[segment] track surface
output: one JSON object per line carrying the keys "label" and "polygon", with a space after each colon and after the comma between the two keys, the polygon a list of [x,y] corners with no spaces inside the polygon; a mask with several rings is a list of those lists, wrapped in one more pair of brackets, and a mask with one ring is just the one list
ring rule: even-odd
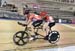
{"label": "track surface", "polygon": [[[21,26],[16,23],[19,21],[15,21],[11,20],[13,21],[9,20],[0,20],[0,51],[26,51],[33,50],[31,51],[38,49],[50,48],[59,47],[70,46],[75,44],[75,24],[57,24],[51,29],[59,31],[61,37],[60,38],[59,42],[58,42],[54,45],[53,45],[48,42],[44,40],[38,40],[34,42],[30,42],[27,44],[23,46],[18,46],[14,44],[13,40],[12,36],[13,38],[13,36],[17,31],[24,30],[24,27]],[[41,34],[44,35],[45,35],[44,31],[41,31],[40,29]]]}

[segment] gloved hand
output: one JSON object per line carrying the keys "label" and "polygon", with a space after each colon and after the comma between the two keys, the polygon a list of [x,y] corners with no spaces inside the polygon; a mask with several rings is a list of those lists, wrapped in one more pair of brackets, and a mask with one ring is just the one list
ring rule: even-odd
{"label": "gloved hand", "polygon": [[20,25],[22,25],[22,23],[20,22],[16,22]]}
{"label": "gloved hand", "polygon": [[27,26],[27,24],[24,24],[20,22],[18,22],[18,24],[23,26]]}

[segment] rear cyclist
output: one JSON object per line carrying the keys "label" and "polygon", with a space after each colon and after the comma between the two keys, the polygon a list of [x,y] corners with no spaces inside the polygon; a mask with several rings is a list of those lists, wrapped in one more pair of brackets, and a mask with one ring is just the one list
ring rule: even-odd
{"label": "rear cyclist", "polygon": [[47,39],[49,32],[50,30],[51,32],[51,28],[55,25],[55,22],[52,16],[48,16],[47,13],[48,12],[42,11],[40,12],[40,16],[41,16],[43,21],[44,21],[43,29],[46,31],[46,35],[45,39]]}

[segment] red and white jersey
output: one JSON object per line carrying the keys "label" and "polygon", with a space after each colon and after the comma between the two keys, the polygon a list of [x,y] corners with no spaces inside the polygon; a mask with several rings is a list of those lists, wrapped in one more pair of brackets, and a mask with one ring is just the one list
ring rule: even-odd
{"label": "red and white jersey", "polygon": [[[28,20],[34,21],[41,20],[42,20],[42,17],[39,15],[32,13],[31,12],[28,16]],[[52,16],[46,16],[44,21],[49,22],[54,22],[54,20]]]}
{"label": "red and white jersey", "polygon": [[33,21],[42,20],[41,16],[31,13],[29,17],[29,20]]}
{"label": "red and white jersey", "polygon": [[52,16],[49,16],[49,20],[50,22],[54,22],[54,20]]}
{"label": "red and white jersey", "polygon": [[45,19],[45,21],[50,22],[54,22],[54,20],[52,16],[46,16]]}

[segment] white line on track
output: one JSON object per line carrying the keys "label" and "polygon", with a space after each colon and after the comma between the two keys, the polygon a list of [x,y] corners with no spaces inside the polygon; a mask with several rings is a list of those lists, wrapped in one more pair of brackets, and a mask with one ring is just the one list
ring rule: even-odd
{"label": "white line on track", "polygon": [[65,24],[60,24],[62,25],[72,29],[75,29],[75,27]]}
{"label": "white line on track", "polygon": [[67,47],[63,47],[61,48],[62,47],[55,48],[45,49],[37,50],[33,50],[36,51],[75,51],[75,46],[69,46]]}

